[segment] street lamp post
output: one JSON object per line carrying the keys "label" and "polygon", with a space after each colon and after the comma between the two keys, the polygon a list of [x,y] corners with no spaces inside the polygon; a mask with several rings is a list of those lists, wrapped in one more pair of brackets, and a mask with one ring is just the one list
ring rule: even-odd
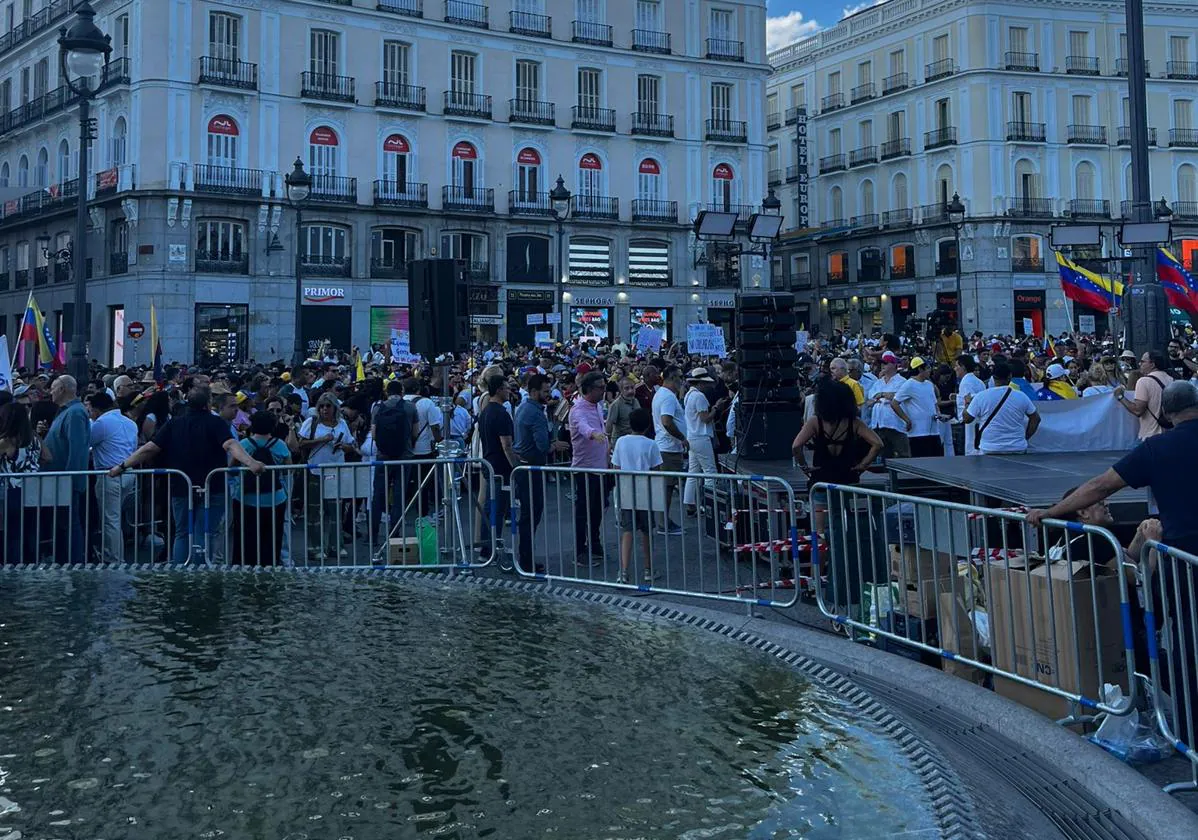
{"label": "street lamp post", "polygon": [[[966,209],[958,194],[954,193],[951,201],[945,207],[946,214],[954,229],[955,241],[957,321],[957,328],[962,329],[962,303],[961,232],[965,219]],[[980,309],[976,300],[974,309]]]}
{"label": "street lamp post", "polygon": [[106,69],[111,49],[111,39],[94,24],[95,13],[87,0],[83,0],[77,10],[76,18],[69,29],[65,26],[59,29],[60,72],[69,89],[79,100],[79,137],[76,229],[73,249],[74,265],[74,314],[72,330],[70,371],[81,387],[88,381],[88,328],[86,308],[86,263],[88,216],[87,207],[90,177],[88,163],[88,145],[96,136],[94,119],[90,115],[90,103],[98,91],[98,85],[93,89],[88,80],[101,74]]}
{"label": "street lamp post", "polygon": [[564,223],[569,217],[572,207],[572,194],[565,185],[563,177],[559,175],[554,188],[550,191],[549,196],[552,214],[557,223],[557,261],[555,281],[555,308],[559,318],[557,333],[557,340],[565,344],[564,289]]}
{"label": "street lamp post", "polygon": [[296,211],[295,261],[294,266],[295,271],[294,340],[292,359],[293,367],[302,365],[306,358],[301,329],[301,319],[303,294],[302,265],[302,205],[311,192],[311,178],[305,170],[301,159],[297,157],[292,171],[285,176],[285,183],[288,200]]}
{"label": "street lamp post", "polygon": [[[762,213],[771,216],[779,216],[781,213],[781,201],[777,198],[773,186],[768,189],[767,196],[762,200],[761,207]],[[766,265],[770,273],[770,289],[776,291],[775,280],[773,275],[772,248],[773,239],[766,240],[765,255]]]}

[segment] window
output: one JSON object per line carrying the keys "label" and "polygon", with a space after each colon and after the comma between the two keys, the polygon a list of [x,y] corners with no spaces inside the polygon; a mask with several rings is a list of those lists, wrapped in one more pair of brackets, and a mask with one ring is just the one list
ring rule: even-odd
{"label": "window", "polygon": [[733,11],[725,9],[710,9],[710,27],[709,38],[721,40],[735,40],[735,20]]}
{"label": "window", "polygon": [[1088,57],[1090,54],[1089,39],[1091,34],[1087,31],[1069,31],[1069,38],[1070,56],[1077,57]]}
{"label": "window", "polygon": [[873,140],[872,121],[866,120],[860,123],[858,127],[859,141],[859,147],[867,147],[873,145]]}
{"label": "window", "polygon": [[603,5],[602,0],[576,0],[576,17],[580,22],[595,23],[603,23]]}
{"label": "window", "polygon": [[1091,120],[1092,106],[1092,100],[1090,96],[1086,95],[1074,95],[1071,97],[1072,115],[1072,122],[1076,125],[1088,125],[1092,124]]}
{"label": "window", "polygon": [[1126,33],[1119,33],[1119,59],[1126,61],[1127,59],[1127,37]]}
{"label": "window", "polygon": [[872,82],[872,63],[868,61],[858,63],[857,68],[857,85],[866,85]]}
{"label": "window", "polygon": [[541,100],[541,65],[538,61],[518,60],[516,64],[516,79],[515,98],[520,102],[534,103]]}
{"label": "window", "polygon": [[195,343],[197,363],[202,366],[213,367],[244,362],[248,359],[248,339],[249,307],[245,305],[222,305],[198,304],[195,308]]}
{"label": "window", "polygon": [[637,113],[645,115],[659,115],[661,106],[660,90],[661,86],[661,78],[651,75],[637,75]]}
{"label": "window", "polygon": [[462,95],[462,100],[457,104],[466,104],[467,98],[475,94],[476,84],[476,58],[475,54],[454,50],[451,54],[450,71],[450,89],[452,93]]}
{"label": "window", "polygon": [[543,236],[520,234],[508,235],[506,242],[507,262],[506,281],[511,282],[526,282],[545,283],[552,282],[552,273],[550,267],[550,239]]}
{"label": "window", "polygon": [[6,187],[10,186],[10,168],[8,163],[4,162],[0,167],[0,186]]}
{"label": "window", "polygon": [[932,48],[933,62],[941,62],[949,59],[949,36],[946,34],[933,37]]}
{"label": "window", "polygon": [[942,130],[951,126],[951,101],[947,98],[937,99],[934,105],[935,125],[938,130]]}
{"label": "window", "polygon": [[841,75],[839,71],[829,72],[827,79],[827,91],[830,96],[841,92]]}
{"label": "window", "polygon": [[905,112],[901,111],[897,111],[889,114],[887,120],[887,139],[892,141],[901,139],[905,137]]}
{"label": "window", "polygon": [[1198,179],[1195,168],[1192,164],[1183,164],[1178,168],[1177,179],[1177,202],[1188,202],[1192,208],[1195,202],[1198,202]]}
{"label": "window", "polygon": [[629,243],[628,256],[628,284],[634,286],[669,286],[671,281],[669,243],[663,241],[634,239]]}
{"label": "window", "polygon": [[1094,166],[1086,160],[1078,164],[1075,173],[1075,198],[1083,200],[1091,200],[1095,198],[1095,188],[1096,176]]}
{"label": "window", "polygon": [[541,170],[542,159],[540,153],[535,149],[526,147],[520,150],[516,156],[517,170],[517,201],[527,203],[533,203],[538,201],[542,181]]}
{"label": "window", "polygon": [[943,164],[937,169],[936,178],[936,197],[939,204],[943,206],[949,202],[949,198],[955,192],[952,187],[953,181],[953,176],[952,169],[947,164]]}
{"label": "window", "polygon": [[392,134],[385,139],[383,146],[383,180],[400,195],[406,194],[408,185],[407,178],[410,169],[409,162],[409,156],[411,152],[411,145],[407,138],[400,134]]}
{"label": "window", "polygon": [[1042,269],[1043,263],[1041,248],[1041,239],[1037,236],[1013,236],[1011,242],[1012,266],[1014,270],[1025,269]]}
{"label": "window", "polygon": [[246,227],[243,222],[227,220],[200,220],[197,229],[196,258],[196,271],[205,271],[213,267],[208,263],[236,264],[240,266],[247,253],[245,246],[245,235]]}
{"label": "window", "polygon": [[457,142],[451,151],[452,186],[459,189],[463,198],[473,198],[476,186],[476,171],[478,160],[477,150],[472,144],[466,141]]}
{"label": "window", "polygon": [[43,58],[35,65],[33,81],[33,97],[38,98],[43,96],[47,93],[49,86],[49,66],[48,59]]}
{"label": "window", "polygon": [[19,160],[18,165],[18,187],[29,187],[29,161],[27,155],[22,155]]}
{"label": "window", "polygon": [[652,32],[662,32],[662,23],[661,4],[660,0],[637,0],[636,9],[636,29]]}
{"label": "window", "polygon": [[235,121],[227,115],[221,114],[215,116],[210,119],[207,130],[207,154],[206,161],[209,166],[228,168],[237,167],[239,130]]}
{"label": "window", "polygon": [[408,263],[416,258],[417,232],[401,228],[375,228],[371,233],[371,262],[372,276],[394,277],[402,275]]}
{"label": "window", "polygon": [[568,278],[571,282],[587,285],[606,285],[612,282],[612,273],[611,242],[606,239],[591,237],[571,237],[568,246]]}
{"label": "window", "polygon": [[123,117],[118,117],[114,124],[110,145],[109,159],[111,167],[118,167],[124,165],[127,161],[127,123]]}
{"label": "window", "polygon": [[711,89],[712,100],[711,105],[711,115],[713,122],[726,124],[731,121],[733,114],[732,100],[733,88],[732,84],[718,83],[713,83]]}
{"label": "window", "polygon": [[348,232],[344,228],[323,224],[305,225],[303,240],[304,245],[303,262],[312,265],[340,265],[348,258]]}
{"label": "window", "polygon": [[860,203],[859,210],[861,215],[869,216],[875,214],[874,187],[873,182],[869,180],[862,181],[860,192]]}
{"label": "window", "polygon": [[892,200],[891,205],[892,209],[903,210],[909,208],[909,201],[907,179],[903,173],[898,173],[894,178],[892,184]]}
{"label": "window", "polygon": [[113,59],[119,59],[127,57],[129,53],[130,37],[130,22],[129,15],[124,14],[117,17],[112,32]]}
{"label": "window", "polygon": [[829,155],[837,155],[842,153],[841,132],[839,128],[829,130],[828,141]]}
{"label": "window", "polygon": [[1029,52],[1029,30],[1025,27],[1010,27],[1008,33],[1009,51],[1017,53],[1025,53]]}
{"label": "window", "polygon": [[898,279],[910,278],[915,276],[914,259],[914,246],[909,244],[900,244],[890,247],[890,257],[891,279]]}
{"label": "window", "polygon": [[124,218],[115,220],[110,223],[109,234],[109,253],[114,255],[119,254],[127,254],[129,249],[129,229],[127,221]]}
{"label": "window", "polygon": [[778,105],[778,96],[776,92],[767,94],[766,105],[766,111],[767,117],[773,117],[779,114]]}
{"label": "window", "polygon": [[843,283],[848,281],[847,264],[847,252],[839,251],[828,254],[828,283]]}
{"label": "window", "polygon": [[791,86],[791,106],[797,108],[806,106],[806,97],[805,84],[801,83]]}
{"label": "window", "polygon": [[44,147],[38,151],[37,162],[35,172],[35,186],[45,188],[49,183],[49,158],[47,149]]}
{"label": "window", "polygon": [[589,68],[579,68],[577,78],[578,85],[577,96],[577,103],[580,108],[589,109],[597,109],[602,107],[601,70]]}
{"label": "window", "polygon": [[30,267],[30,244],[26,241],[16,243],[16,271],[28,271]]}
{"label": "window", "polygon": [[31,95],[31,67],[24,67],[21,71],[21,105],[26,104],[30,101]]}
{"label": "window", "polygon": [[718,209],[724,212],[737,212],[735,206],[738,202],[738,189],[734,170],[730,164],[722,163],[714,168],[712,175],[712,188],[713,200],[716,204]]}
{"label": "window", "polygon": [[899,75],[905,72],[905,54],[904,50],[901,49],[890,52],[889,57],[889,72],[891,76]]}
{"label": "window", "polygon": [[637,198],[643,200],[656,201],[661,199],[661,170],[659,162],[652,158],[644,158],[638,166],[637,185]]}
{"label": "window", "polygon": [[338,162],[339,138],[334,130],[326,126],[315,128],[311,133],[309,140],[309,172],[314,178],[335,177],[338,173]]}
{"label": "window", "polygon": [[1189,37],[1185,36],[1171,36],[1169,40],[1170,52],[1170,60],[1177,62],[1188,62]]}
{"label": "window", "polygon": [[486,235],[466,232],[446,232],[441,234],[441,258],[463,260],[474,266],[485,266],[489,264],[488,239]]}
{"label": "window", "polygon": [[12,78],[4,80],[0,87],[0,113],[6,114],[13,109],[12,96]]}
{"label": "window", "polygon": [[601,159],[595,153],[586,153],[579,159],[578,170],[578,194],[577,199],[584,199],[598,197],[604,195],[603,180],[603,167]]}
{"label": "window", "polygon": [[779,146],[775,144],[768,146],[767,169],[771,171],[776,171],[780,170],[780,153]]}
{"label": "window", "polygon": [[340,37],[338,33],[326,30],[313,29],[310,34],[310,70],[313,74],[322,75],[339,75],[340,64],[339,57],[340,53],[339,49]]}
{"label": "window", "polygon": [[397,41],[384,41],[383,48],[383,75],[382,80],[386,89],[390,90],[396,90],[409,84],[410,45]]}
{"label": "window", "polygon": [[1012,120],[1021,123],[1032,122],[1031,93],[1018,91],[1012,94]]}
{"label": "window", "polygon": [[1038,178],[1030,162],[1024,159],[1016,162],[1016,173],[1015,192],[1017,197],[1021,199],[1036,199],[1039,195]]}
{"label": "window", "polygon": [[58,183],[62,184],[70,179],[71,175],[72,161],[69,142],[64,138],[59,145],[57,163],[57,173]]}
{"label": "window", "polygon": [[1173,101],[1173,120],[1175,129],[1188,130],[1193,128],[1193,102],[1190,100],[1179,99]]}

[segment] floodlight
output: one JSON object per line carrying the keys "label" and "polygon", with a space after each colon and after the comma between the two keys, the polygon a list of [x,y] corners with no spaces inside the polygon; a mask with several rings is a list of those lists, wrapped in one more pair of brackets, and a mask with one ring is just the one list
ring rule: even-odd
{"label": "floodlight", "polygon": [[1051,227],[1051,242],[1054,248],[1074,246],[1080,247],[1087,246],[1099,246],[1102,242],[1102,235],[1101,226],[1096,224],[1089,225],[1058,224]]}
{"label": "floodlight", "polygon": [[701,239],[705,238],[732,237],[738,217],[738,213],[730,213],[704,210],[699,212],[694,222],[694,232],[696,237]]}
{"label": "floodlight", "polygon": [[1120,243],[1125,246],[1134,245],[1157,245],[1171,241],[1171,223],[1167,221],[1157,222],[1130,222],[1122,224],[1120,232]]}
{"label": "floodlight", "polygon": [[749,238],[754,241],[774,240],[779,234],[783,223],[783,216],[770,213],[753,214],[749,219],[748,228]]}

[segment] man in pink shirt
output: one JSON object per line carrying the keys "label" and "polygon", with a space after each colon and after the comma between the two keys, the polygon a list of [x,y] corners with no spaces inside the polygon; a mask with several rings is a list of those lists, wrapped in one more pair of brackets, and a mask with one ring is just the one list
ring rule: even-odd
{"label": "man in pink shirt", "polygon": [[[569,427],[573,453],[571,466],[577,468],[606,469],[609,465],[609,446],[599,405],[605,393],[605,383],[603,375],[597,372],[588,372],[581,377],[579,395],[570,412]],[[604,557],[600,533],[607,491],[602,475],[590,473],[575,473],[573,477],[576,554],[576,565],[595,567],[602,565]]]}

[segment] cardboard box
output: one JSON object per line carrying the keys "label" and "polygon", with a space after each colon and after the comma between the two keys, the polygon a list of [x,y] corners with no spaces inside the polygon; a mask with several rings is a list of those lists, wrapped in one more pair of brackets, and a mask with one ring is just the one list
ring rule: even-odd
{"label": "cardboard box", "polygon": [[[997,694],[1045,716],[1055,722],[1068,717],[1075,712],[1073,706],[1069,701],[1047,692],[1027,686],[1003,677],[995,676],[993,680],[994,688]],[[1065,727],[1081,735],[1096,728],[1091,724],[1073,724]],[[1090,712],[1078,709],[1079,713],[1086,714]]]}
{"label": "cardboard box", "polygon": [[932,580],[950,578],[956,574],[956,560],[953,555],[941,552],[937,553],[908,544],[902,546],[890,545],[890,567],[891,577],[908,585],[914,585],[924,580]]}
{"label": "cardboard box", "polygon": [[[937,628],[935,619],[925,620],[891,612],[880,617],[879,624],[880,629],[917,643],[925,644],[935,648],[939,645]],[[934,654],[925,653],[916,648],[901,642],[894,641],[881,636],[876,636],[875,645],[878,649],[892,653],[917,661],[929,661],[933,666],[938,657]]]}
{"label": "cardboard box", "polygon": [[936,617],[938,596],[941,590],[951,585],[951,579],[940,581],[933,579],[928,579],[917,586],[909,584],[904,591],[901,582],[898,583],[902,597],[901,607],[904,613],[910,616],[922,619],[932,619]]}
{"label": "cardboard box", "polygon": [[419,565],[420,561],[419,544],[418,538],[414,535],[405,537],[389,539],[388,556],[389,565]]}
{"label": "cardboard box", "polygon": [[993,662],[1000,669],[1096,700],[1104,682],[1126,685],[1127,672],[1122,642],[1122,624],[1117,573],[1085,562],[1044,564],[1033,559],[1023,566],[1014,561],[993,561],[987,567],[987,588]]}
{"label": "cardboard box", "polygon": [[[961,595],[952,591],[939,591],[938,596],[938,624],[941,634],[941,648],[980,661],[984,661],[988,658],[986,650],[978,645],[974,628],[969,612]],[[948,659],[942,659],[941,669],[947,674],[961,678],[980,686],[985,684],[988,673],[974,666]]]}

